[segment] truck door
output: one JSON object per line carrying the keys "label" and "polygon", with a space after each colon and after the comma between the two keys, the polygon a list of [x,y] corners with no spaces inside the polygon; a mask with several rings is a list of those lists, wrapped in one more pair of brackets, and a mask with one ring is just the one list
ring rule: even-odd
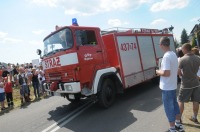
{"label": "truck door", "polygon": [[77,48],[78,57],[79,61],[80,69],[80,77],[81,83],[85,83],[90,82],[90,81],[92,78],[92,76],[96,67],[97,66],[103,63],[103,56],[102,49],[100,43],[98,43],[96,36],[95,30],[94,30],[88,29],[90,30],[76,30],[75,32]]}

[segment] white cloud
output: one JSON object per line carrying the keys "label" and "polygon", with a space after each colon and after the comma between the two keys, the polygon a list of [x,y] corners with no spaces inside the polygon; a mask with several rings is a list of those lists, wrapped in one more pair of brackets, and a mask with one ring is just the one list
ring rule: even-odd
{"label": "white cloud", "polygon": [[33,40],[28,42],[30,43],[29,44],[33,45],[42,46],[43,46],[43,41],[39,41]]}
{"label": "white cloud", "polygon": [[0,32],[0,40],[6,37],[8,33],[2,32]]}
{"label": "white cloud", "polygon": [[22,42],[22,40],[20,39],[8,37],[8,33],[2,32],[0,32],[0,43],[15,43]]}
{"label": "white cloud", "polygon": [[74,15],[85,16],[89,16],[97,14],[95,12],[93,13],[94,12],[90,13],[86,13],[79,11],[75,9],[66,9],[65,12],[66,15]]}
{"label": "white cloud", "polygon": [[121,20],[117,19],[109,19],[108,22],[109,25],[113,27],[118,27],[124,25],[128,25],[130,23],[128,22],[122,22]]}
{"label": "white cloud", "polygon": [[153,12],[155,12],[167,10],[176,9],[180,9],[185,7],[189,4],[189,0],[163,0],[163,1],[155,3],[156,4],[153,4],[150,10]]}
{"label": "white cloud", "polygon": [[190,22],[198,22],[199,19],[200,21],[200,17],[196,17],[191,19],[190,18]]}
{"label": "white cloud", "polygon": [[31,3],[34,4],[43,6],[56,7],[63,8],[66,15],[71,15],[88,16],[95,15],[100,13],[114,11],[126,11],[138,8],[141,5],[146,3],[150,3],[154,0],[136,0],[138,1],[130,0],[114,0],[116,1],[110,0],[88,0],[84,2],[81,0],[42,0],[31,0]]}
{"label": "white cloud", "polygon": [[110,19],[109,21],[108,19],[108,24],[114,27],[121,26],[122,24],[122,22],[118,19]]}
{"label": "white cloud", "polygon": [[58,2],[61,0],[32,0],[29,2],[36,4],[40,6],[46,6],[53,7],[57,7],[58,6]]}
{"label": "white cloud", "polygon": [[156,25],[165,24],[167,21],[165,19],[159,18],[161,19],[157,19],[152,22],[151,21],[151,25]]}
{"label": "white cloud", "polygon": [[34,34],[39,35],[40,35],[46,31],[44,30],[36,30],[31,32]]}
{"label": "white cloud", "polygon": [[18,43],[23,41],[20,39],[7,37],[2,41],[5,43]]}

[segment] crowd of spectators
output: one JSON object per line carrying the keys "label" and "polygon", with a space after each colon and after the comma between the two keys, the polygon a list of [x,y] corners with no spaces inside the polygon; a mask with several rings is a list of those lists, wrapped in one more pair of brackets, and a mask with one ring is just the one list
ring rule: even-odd
{"label": "crowd of spectators", "polygon": [[20,64],[22,65],[16,64],[18,65],[8,63],[7,65],[3,64],[0,63],[0,94],[1,110],[5,110],[6,108],[4,102],[6,98],[8,108],[9,107],[13,107],[14,105],[12,91],[13,93],[13,87],[18,87],[20,92],[19,93],[21,101],[21,106],[23,106],[26,102],[30,102],[31,101],[30,94],[30,90],[31,86],[33,87],[34,91],[35,99],[40,99],[41,96],[46,96],[45,90],[44,89],[43,84],[45,80],[44,73],[42,65],[36,66],[35,64],[33,67],[32,63]]}

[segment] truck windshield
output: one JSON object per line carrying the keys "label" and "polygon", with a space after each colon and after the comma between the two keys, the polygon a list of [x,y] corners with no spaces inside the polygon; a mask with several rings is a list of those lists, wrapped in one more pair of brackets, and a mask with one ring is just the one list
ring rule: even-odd
{"label": "truck windshield", "polygon": [[44,55],[49,55],[49,54],[64,50],[68,49],[73,47],[73,42],[72,33],[70,29],[66,28],[67,29],[64,29],[52,35],[46,39],[44,41]]}

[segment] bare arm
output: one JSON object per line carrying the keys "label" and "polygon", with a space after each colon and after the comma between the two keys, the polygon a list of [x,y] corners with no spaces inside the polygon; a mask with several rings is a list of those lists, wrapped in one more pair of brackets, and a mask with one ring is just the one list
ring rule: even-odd
{"label": "bare arm", "polygon": [[180,67],[178,70],[178,75],[181,76],[182,76],[182,73]]}
{"label": "bare arm", "polygon": [[170,70],[156,70],[156,74],[159,76],[169,77],[170,75]]}

